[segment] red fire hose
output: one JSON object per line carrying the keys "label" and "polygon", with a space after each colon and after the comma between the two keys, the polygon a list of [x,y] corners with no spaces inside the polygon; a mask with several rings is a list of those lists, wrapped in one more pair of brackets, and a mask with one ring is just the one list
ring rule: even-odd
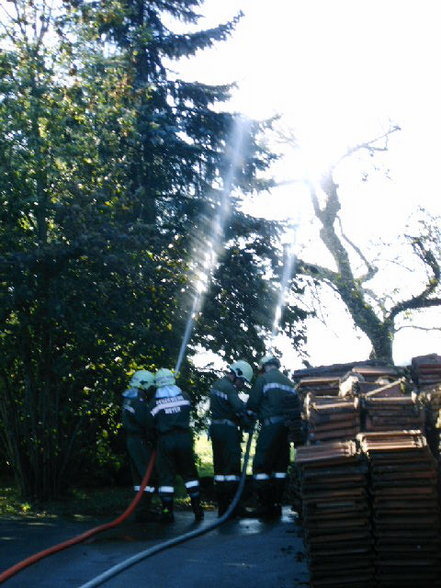
{"label": "red fire hose", "polygon": [[156,458],[156,453],[154,450],[139,490],[125,512],[112,521],[91,529],[71,539],[39,552],[14,565],[0,574],[0,583],[4,582],[23,569],[50,555],[63,550],[78,543],[82,542],[96,534],[112,528],[118,525],[128,518],[132,513],[141,499],[145,488],[151,476]]}

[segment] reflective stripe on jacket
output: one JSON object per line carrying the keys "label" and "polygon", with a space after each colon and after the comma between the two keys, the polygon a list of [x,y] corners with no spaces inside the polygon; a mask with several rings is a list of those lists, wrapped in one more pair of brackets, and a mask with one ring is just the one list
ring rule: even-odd
{"label": "reflective stripe on jacket", "polygon": [[270,417],[283,416],[285,408],[284,399],[287,395],[297,394],[294,383],[278,369],[273,369],[258,376],[251,390],[247,403],[247,408],[257,414],[261,421]]}

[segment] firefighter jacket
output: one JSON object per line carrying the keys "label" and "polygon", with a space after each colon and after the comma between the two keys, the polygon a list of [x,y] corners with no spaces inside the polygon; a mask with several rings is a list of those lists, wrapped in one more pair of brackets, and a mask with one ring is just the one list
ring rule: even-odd
{"label": "firefighter jacket", "polygon": [[176,385],[168,385],[157,389],[154,399],[149,405],[150,413],[154,420],[157,431],[162,434],[175,430],[188,430],[190,427],[190,414],[191,404],[190,397]]}
{"label": "firefighter jacket", "polygon": [[285,410],[285,399],[287,395],[297,394],[294,383],[278,369],[272,369],[258,376],[251,390],[247,403],[247,409],[256,414],[258,419],[262,422],[275,417],[283,417]]}
{"label": "firefighter jacket", "polygon": [[135,388],[130,388],[123,393],[122,418],[122,423],[125,430],[128,435],[133,435],[142,437],[148,442],[154,442],[155,438],[154,426],[154,422],[149,410],[148,403],[145,398],[143,393],[141,393]]}
{"label": "firefighter jacket", "polygon": [[238,425],[240,424],[240,418],[245,414],[245,403],[240,399],[237,389],[229,379],[225,376],[214,383],[209,393],[210,411],[212,422],[226,420]]}

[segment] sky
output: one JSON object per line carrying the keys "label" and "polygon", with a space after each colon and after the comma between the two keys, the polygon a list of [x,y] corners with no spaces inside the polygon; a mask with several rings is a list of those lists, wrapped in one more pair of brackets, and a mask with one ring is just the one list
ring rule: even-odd
{"label": "sky", "polygon": [[[199,11],[204,15],[196,28],[208,28],[229,20],[241,10],[245,14],[230,39],[179,63],[178,73],[187,79],[216,84],[236,81],[238,85],[232,100],[232,108],[250,117],[262,119],[277,113],[282,116],[282,126],[294,131],[302,150],[296,153],[286,146],[286,156],[275,172],[280,181],[295,179],[301,169],[311,177],[336,159],[348,148],[382,134],[392,122],[402,130],[392,135],[385,161],[389,169],[389,181],[378,173],[361,185],[357,163],[339,176],[344,221],[352,239],[361,245],[377,238],[390,239],[403,232],[406,219],[420,204],[435,214],[441,214],[441,201],[438,185],[439,142],[441,135],[441,85],[438,80],[439,58],[441,51],[438,14],[439,4],[436,0],[271,0],[207,0]],[[313,366],[367,359],[370,347],[366,337],[354,331],[337,301],[330,301],[327,326],[315,320],[308,327],[308,348]],[[268,195],[261,194],[254,203],[254,214],[278,218],[291,217],[299,227],[297,238],[303,254],[316,255],[317,239],[311,238],[312,209],[304,191],[290,183]],[[412,329],[397,333],[394,349],[395,364],[407,364],[413,356],[441,352],[441,334]],[[432,313],[428,324],[441,324],[438,313]],[[289,355],[288,361],[296,369],[297,356]]]}

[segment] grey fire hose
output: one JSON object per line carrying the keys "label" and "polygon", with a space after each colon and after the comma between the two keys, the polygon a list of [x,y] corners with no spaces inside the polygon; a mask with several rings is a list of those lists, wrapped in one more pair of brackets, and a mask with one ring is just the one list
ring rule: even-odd
{"label": "grey fire hose", "polygon": [[133,556],[110,568],[106,571],[86,583],[81,585],[79,588],[90,588],[98,586],[126,569],[148,557],[166,549],[206,533],[212,530],[226,522],[236,507],[242,494],[245,483],[254,427],[249,432],[241,475],[238,488],[234,497],[226,512],[218,519],[213,523],[203,528],[196,529],[151,547]]}

